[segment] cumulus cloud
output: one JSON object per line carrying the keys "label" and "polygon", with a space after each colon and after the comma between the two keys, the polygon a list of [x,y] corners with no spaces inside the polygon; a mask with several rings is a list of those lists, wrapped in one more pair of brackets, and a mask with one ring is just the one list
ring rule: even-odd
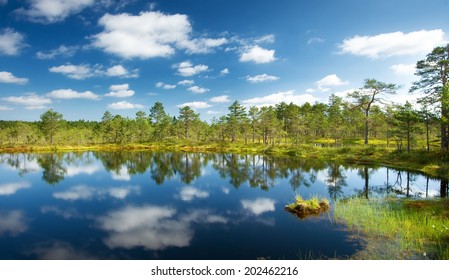
{"label": "cumulus cloud", "polygon": [[265,106],[273,106],[277,104],[281,101],[288,103],[293,103],[299,105],[301,105],[307,102],[312,104],[317,101],[319,101],[317,98],[310,94],[296,94],[293,90],[280,92],[260,97],[257,97],[249,99],[243,100],[241,103],[248,107],[252,106],[256,106],[260,107]]}
{"label": "cumulus cloud", "polygon": [[21,78],[15,77],[12,73],[4,71],[0,71],[0,83],[9,83],[18,84],[22,85],[28,83],[28,79],[26,78]]}
{"label": "cumulus cloud", "polygon": [[66,177],[73,177],[81,174],[85,174],[92,175],[97,172],[101,170],[101,167],[97,165],[87,165],[79,166],[75,165],[75,166],[70,165],[66,167]]}
{"label": "cumulus cloud", "polygon": [[330,74],[321,79],[315,83],[317,85],[317,89],[322,92],[325,92],[330,90],[329,86],[330,87],[338,86],[347,85],[349,82],[341,80],[336,74]]}
{"label": "cumulus cloud", "polygon": [[413,76],[415,72],[416,68],[416,64],[412,64],[414,63],[410,64],[399,64],[393,65],[389,68],[397,75],[402,76]]}
{"label": "cumulus cloud", "polygon": [[193,85],[195,82],[192,80],[183,80],[177,83],[180,85],[187,86]]}
{"label": "cumulus cloud", "polygon": [[193,64],[189,61],[184,61],[177,65],[177,71],[179,75],[186,77],[193,76],[205,71],[208,71],[208,66],[200,64],[198,65],[193,66]]}
{"label": "cumulus cloud", "polygon": [[109,89],[110,91],[109,93],[105,94],[105,96],[119,98],[125,98],[133,96],[135,93],[134,91],[129,89],[129,84],[121,84],[117,85],[111,85]]}
{"label": "cumulus cloud", "polygon": [[263,198],[258,198],[254,200],[241,200],[241,203],[244,209],[248,210],[253,214],[257,216],[262,214],[266,212],[271,212],[275,211],[275,202],[273,199]]}
{"label": "cumulus cloud", "polygon": [[138,71],[139,70],[135,69],[131,72],[121,65],[116,65],[111,67],[106,70],[105,75],[111,77],[130,78],[138,78]]}
{"label": "cumulus cloud", "polygon": [[31,184],[28,182],[20,182],[18,183],[13,183],[1,184],[0,187],[0,196],[6,196],[15,194],[18,191],[22,189],[26,189],[31,187]]}
{"label": "cumulus cloud", "polygon": [[48,93],[46,96],[51,98],[60,99],[80,99],[99,100],[100,98],[101,97],[97,95],[90,91],[80,92],[75,91],[71,89],[60,89],[58,90],[54,90]]}
{"label": "cumulus cloud", "polygon": [[111,67],[104,70],[104,66],[100,65],[95,65],[92,67],[89,65],[84,64],[80,65],[66,64],[67,65],[56,66],[49,68],[50,72],[63,74],[69,78],[78,80],[82,80],[93,77],[98,77],[105,76],[109,77],[130,78],[138,78],[138,68],[131,71],[127,70],[124,66],[120,65],[116,65]]}
{"label": "cumulus cloud", "polygon": [[35,94],[28,94],[30,95],[20,96],[13,96],[2,98],[2,100],[12,103],[17,104],[24,105],[26,109],[30,110],[37,109],[43,109],[47,107],[44,105],[50,104],[52,103],[51,99],[39,96]]}
{"label": "cumulus cloud", "polygon": [[189,102],[177,105],[178,108],[182,108],[186,106],[188,106],[192,109],[203,109],[212,107],[213,106],[205,102],[196,101],[194,102]]}
{"label": "cumulus cloud", "polygon": [[111,172],[111,176],[113,180],[120,181],[129,181],[131,180],[131,176],[128,171],[128,168],[125,166],[120,166],[122,167],[118,170],[114,172]]}
{"label": "cumulus cloud", "polygon": [[140,109],[144,108],[144,106],[140,104],[133,104],[126,101],[120,101],[122,102],[111,103],[113,104],[108,104],[107,108],[112,109],[120,110],[125,109]]}
{"label": "cumulus cloud", "polygon": [[211,102],[218,103],[225,103],[230,102],[229,96],[227,95],[220,95],[222,96],[217,96],[210,99]]}
{"label": "cumulus cloud", "polygon": [[446,43],[444,36],[444,31],[440,29],[436,29],[434,30],[423,30],[407,33],[399,32],[385,33],[372,36],[361,36],[357,35],[351,38],[345,39],[339,46],[341,53],[347,53],[359,56],[365,56],[374,59],[388,58],[393,56],[416,55],[421,55],[426,54],[432,50],[436,46]]}
{"label": "cumulus cloud", "polygon": [[24,36],[20,33],[17,32],[10,28],[5,28],[7,29],[2,29],[0,32],[0,55],[17,55],[19,54],[21,49],[25,46],[24,41]]}
{"label": "cumulus cloud", "polygon": [[49,71],[53,73],[59,73],[68,77],[72,79],[81,80],[92,77],[96,75],[95,70],[90,68],[88,65],[79,65],[65,64],[67,65],[56,66],[49,68]]}
{"label": "cumulus cloud", "polygon": [[193,87],[189,87],[187,90],[192,92],[196,94],[202,94],[207,92],[210,91],[209,89],[200,87],[198,86],[191,86]]}
{"label": "cumulus cloud", "polygon": [[99,23],[105,30],[93,36],[93,45],[104,50],[106,52],[117,55],[124,58],[136,58],[145,59],[157,57],[167,57],[173,55],[177,49],[182,49],[189,53],[209,53],[215,48],[227,43],[227,38],[221,38],[214,39],[208,38],[191,38],[192,28],[187,15],[179,14],[170,15],[155,11],[149,11],[134,15],[124,13],[115,15],[107,14],[100,19]]}
{"label": "cumulus cloud", "polygon": [[80,12],[85,8],[94,4],[96,2],[93,0],[28,0],[29,6],[28,8],[20,8],[16,10],[16,13],[25,17],[31,21],[43,23],[52,23],[62,21],[69,16]]}
{"label": "cumulus cloud", "polygon": [[230,70],[228,68],[224,68],[224,69],[220,71],[220,76],[225,76],[229,74],[230,72]]}
{"label": "cumulus cloud", "polygon": [[196,198],[205,198],[209,197],[209,193],[205,191],[203,191],[191,186],[185,186],[187,187],[183,187],[180,193],[180,196],[181,200],[186,201],[191,201]]}
{"label": "cumulus cloud", "polygon": [[162,82],[158,82],[154,85],[158,88],[167,89],[167,90],[171,89],[175,89],[176,87],[176,85],[166,84]]}
{"label": "cumulus cloud", "polygon": [[247,76],[246,79],[248,82],[253,83],[258,83],[270,81],[275,81],[279,79],[279,77],[265,74],[260,74],[262,75],[251,76]]}
{"label": "cumulus cloud", "polygon": [[68,46],[62,45],[57,48],[49,51],[47,52],[40,51],[36,53],[37,58],[40,59],[53,59],[60,56],[65,57],[70,57],[74,55],[78,49],[80,47],[74,46]]}
{"label": "cumulus cloud", "polygon": [[257,64],[261,64],[268,63],[272,62],[276,60],[275,55],[275,50],[271,50],[265,49],[257,45],[253,46],[244,48],[239,60],[242,62],[253,62]]}

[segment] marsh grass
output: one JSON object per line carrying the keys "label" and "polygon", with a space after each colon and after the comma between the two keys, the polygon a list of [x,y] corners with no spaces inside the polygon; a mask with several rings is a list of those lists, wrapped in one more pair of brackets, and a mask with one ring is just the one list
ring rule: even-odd
{"label": "marsh grass", "polygon": [[445,199],[435,200],[405,200],[390,198],[368,200],[360,198],[347,199],[335,203],[334,212],[334,220],[347,225],[352,233],[366,241],[366,251],[358,254],[360,258],[369,259],[449,259],[449,200]]}
{"label": "marsh grass", "polygon": [[303,219],[311,215],[315,215],[316,216],[326,211],[330,208],[330,202],[326,199],[320,199],[316,196],[311,198],[305,201],[300,195],[295,195],[295,202],[292,203],[285,206],[286,210],[294,214],[300,218]]}

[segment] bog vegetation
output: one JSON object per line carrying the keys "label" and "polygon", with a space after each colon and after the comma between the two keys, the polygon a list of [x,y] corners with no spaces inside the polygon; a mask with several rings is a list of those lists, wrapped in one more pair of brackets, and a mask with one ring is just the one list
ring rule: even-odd
{"label": "bog vegetation", "polygon": [[420,78],[409,91],[424,93],[417,107],[407,102],[402,105],[396,105],[388,102],[388,96],[396,93],[398,86],[373,79],[366,79],[362,88],[351,93],[345,98],[332,94],[326,103],[305,104],[301,105],[281,102],[273,106],[254,107],[248,108],[236,101],[229,106],[227,114],[213,120],[209,123],[201,120],[200,115],[188,106],[181,108],[177,116],[167,115],[163,103],[157,102],[146,110],[138,111],[133,119],[106,111],[100,121],[65,121],[62,114],[51,109],[42,114],[39,121],[32,122],[14,121],[0,121],[0,147],[25,147],[48,146],[90,146],[110,144],[119,145],[159,143],[181,143],[193,145],[208,143],[229,143],[241,145],[259,144],[267,146],[298,145],[302,144],[348,146],[356,144],[377,145],[409,153],[413,150],[448,150],[449,141],[449,44],[435,49],[416,65],[416,75]]}

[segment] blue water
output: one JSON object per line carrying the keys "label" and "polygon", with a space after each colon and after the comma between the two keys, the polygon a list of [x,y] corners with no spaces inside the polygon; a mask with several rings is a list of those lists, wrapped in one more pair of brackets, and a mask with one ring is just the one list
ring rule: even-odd
{"label": "blue water", "polygon": [[266,258],[275,259],[346,258],[362,248],[358,241],[350,238],[344,226],[333,223],[327,214],[302,220],[284,210],[284,206],[293,200],[296,193],[305,198],[313,196],[326,197],[333,200],[351,196],[373,196],[389,194],[404,196],[440,196],[440,182],[420,175],[390,169],[359,166],[342,166],[323,162],[303,161],[251,155],[159,153],[145,152],[108,153],[86,152],[82,153],[40,154],[0,154],[0,259],[249,259]]}

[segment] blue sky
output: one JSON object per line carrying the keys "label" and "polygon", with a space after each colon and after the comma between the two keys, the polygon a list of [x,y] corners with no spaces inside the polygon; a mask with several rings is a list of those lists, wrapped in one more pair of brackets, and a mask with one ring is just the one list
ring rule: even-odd
{"label": "blue sky", "polygon": [[436,46],[449,42],[448,0],[410,1],[368,1],[346,0],[342,1],[306,0],[162,0],[158,1],[66,0],[0,0],[0,120],[38,120],[43,111],[53,108],[69,120],[100,120],[105,111],[131,117],[139,110],[147,111],[156,101],[162,102],[169,114],[177,116],[181,106],[188,105],[195,109],[205,121],[227,113],[227,108],[235,99],[247,106],[273,105],[282,101],[300,104],[307,102],[326,102],[331,93],[344,97],[346,92],[361,87],[365,78],[372,78],[401,85],[398,95],[390,98],[392,102],[414,101],[416,96],[408,94],[409,85],[415,80],[413,67],[417,60],[421,59]]}

